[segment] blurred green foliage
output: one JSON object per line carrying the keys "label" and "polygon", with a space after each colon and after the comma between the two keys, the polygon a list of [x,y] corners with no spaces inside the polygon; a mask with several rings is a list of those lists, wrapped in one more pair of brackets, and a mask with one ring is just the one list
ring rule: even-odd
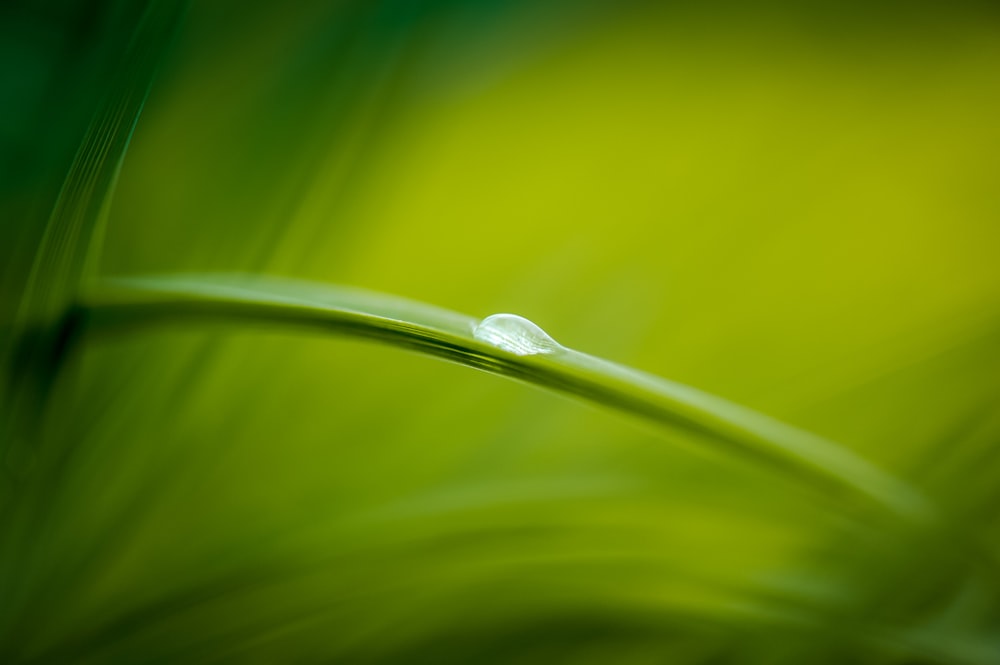
{"label": "blurred green foliage", "polygon": [[[0,485],[0,661],[54,663],[1000,663],[1000,262],[1000,17],[990,3],[760,5],[597,1],[342,0],[338,2],[6,2],[0,22],[0,300],[4,474]],[[292,276],[381,290],[483,317],[498,310],[522,313],[571,346],[699,387],[830,437],[922,489],[946,510],[954,533],[912,533],[873,515],[845,511],[790,478],[573,401],[400,350],[263,328],[229,331],[177,326],[82,344],[55,372],[23,337],[53,330],[93,275],[232,270]],[[107,149],[77,167],[96,196],[60,217],[57,200],[88,130]],[[104,122],[152,83],[132,141],[102,133]],[[112,198],[115,158],[127,152]],[[30,298],[58,292],[47,309]]]}

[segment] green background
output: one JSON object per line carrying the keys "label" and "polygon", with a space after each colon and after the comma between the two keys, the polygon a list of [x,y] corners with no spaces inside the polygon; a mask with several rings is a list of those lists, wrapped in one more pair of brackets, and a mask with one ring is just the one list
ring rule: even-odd
{"label": "green background", "polygon": [[[68,370],[58,375],[27,440],[10,438],[5,475],[0,530],[0,652],[11,662],[162,663],[1000,663],[1000,454],[1000,17],[990,4],[736,3],[385,0],[359,2],[193,2],[156,50],[162,57],[106,213],[95,274],[237,271],[298,277],[384,291],[478,316],[510,310],[537,322],[563,344],[698,387],[836,440],[920,488],[944,507],[959,537],[901,534],[871,515],[845,512],[801,482],[612,413],[502,379],[389,347],[260,327],[224,330],[174,326],[83,344]],[[18,332],[30,273],[60,187],[93,116],[115,91],[143,10],[141,3],[40,2],[11,5],[0,28],[0,307],[6,331]],[[3,417],[11,422],[35,405],[11,397]],[[989,563],[962,549],[965,537],[983,543]]]}

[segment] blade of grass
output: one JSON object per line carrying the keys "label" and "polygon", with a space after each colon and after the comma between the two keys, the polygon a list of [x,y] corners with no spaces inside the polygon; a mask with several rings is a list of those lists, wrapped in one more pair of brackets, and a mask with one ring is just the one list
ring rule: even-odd
{"label": "blade of grass", "polygon": [[840,499],[863,498],[910,526],[925,528],[941,523],[940,511],[919,491],[838,444],[704,392],[560,346],[545,354],[517,355],[477,339],[473,334],[479,319],[403,299],[365,291],[273,277],[217,274],[110,278],[99,281],[82,298],[75,313],[85,322],[88,335],[105,334],[138,326],[190,322],[297,326],[380,341],[571,395],[642,418],[673,431],[684,432],[730,452],[743,454],[829,491]]}
{"label": "blade of grass", "polygon": [[18,304],[13,323],[0,332],[0,366],[4,371],[4,381],[0,383],[0,409],[7,417],[0,419],[0,456],[9,467],[20,468],[31,451],[20,449],[17,442],[28,439],[66,340],[60,320],[88,275],[94,275],[109,207],[131,138],[165,53],[180,24],[186,9],[186,0],[161,0],[149,3],[124,46],[108,92],[96,112],[74,158],[48,220]]}
{"label": "blade of grass", "polygon": [[42,412],[65,350],[72,344],[73,327],[64,325],[65,316],[87,275],[94,274],[110,202],[134,131],[163,58],[180,25],[187,6],[186,0],[155,0],[146,4],[132,28],[107,48],[117,56],[108,87],[81,142],[50,213],[10,321],[0,329],[0,522],[4,526],[0,543],[0,598],[0,643],[7,643],[6,633],[17,634],[18,597],[24,591],[20,573],[27,567],[16,544],[31,540],[44,523],[45,495],[38,484],[33,491],[28,475],[36,455]]}
{"label": "blade of grass", "polygon": [[176,32],[186,8],[184,0],[150,2],[121,57],[121,64],[107,96],[97,111],[74,159],[49,219],[20,304],[17,323],[49,321],[61,315],[66,305],[73,297],[86,273],[94,273],[108,208],[128,147],[166,49]]}

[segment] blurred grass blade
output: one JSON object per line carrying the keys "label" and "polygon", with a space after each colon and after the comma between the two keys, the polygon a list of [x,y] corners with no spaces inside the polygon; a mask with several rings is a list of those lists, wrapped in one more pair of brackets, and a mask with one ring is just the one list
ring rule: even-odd
{"label": "blurred grass blade", "polygon": [[837,493],[848,489],[848,496],[864,497],[911,525],[927,526],[938,523],[938,510],[918,491],[837,444],[703,392],[560,346],[552,353],[520,356],[478,339],[473,335],[478,319],[384,294],[279,278],[218,274],[105,278],[81,300],[79,313],[86,321],[88,334],[101,334],[141,325],[192,322],[305,326],[329,332],[377,340],[586,399],[591,402],[641,417],[673,431],[683,431],[729,451],[744,454]]}
{"label": "blurred grass blade", "polygon": [[109,91],[88,128],[53,207],[39,245],[12,325],[0,334],[0,364],[5,380],[0,386],[0,407],[9,415],[0,422],[0,438],[6,449],[0,451],[8,464],[19,468],[23,462],[12,458],[11,446],[24,439],[39,404],[43,401],[69,329],[59,323],[85,278],[85,273],[94,273],[110,201],[131,139],[164,54],[181,21],[187,2],[167,0],[149,3],[124,50]]}
{"label": "blurred grass blade", "polygon": [[121,58],[121,66],[111,91],[96,114],[80,146],[49,219],[19,311],[18,322],[48,320],[60,315],[78,287],[86,267],[93,271],[96,259],[95,252],[122,164],[140,114],[144,106],[164,53],[180,22],[185,3],[172,0],[150,3]]}

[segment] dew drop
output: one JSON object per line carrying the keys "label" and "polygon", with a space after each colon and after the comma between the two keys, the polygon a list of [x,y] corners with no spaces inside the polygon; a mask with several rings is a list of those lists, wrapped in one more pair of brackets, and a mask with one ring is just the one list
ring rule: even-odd
{"label": "dew drop", "polygon": [[517,355],[531,355],[555,352],[562,347],[537,325],[525,318],[517,315],[505,313],[499,313],[490,316],[481,321],[474,330],[473,334],[476,339]]}

